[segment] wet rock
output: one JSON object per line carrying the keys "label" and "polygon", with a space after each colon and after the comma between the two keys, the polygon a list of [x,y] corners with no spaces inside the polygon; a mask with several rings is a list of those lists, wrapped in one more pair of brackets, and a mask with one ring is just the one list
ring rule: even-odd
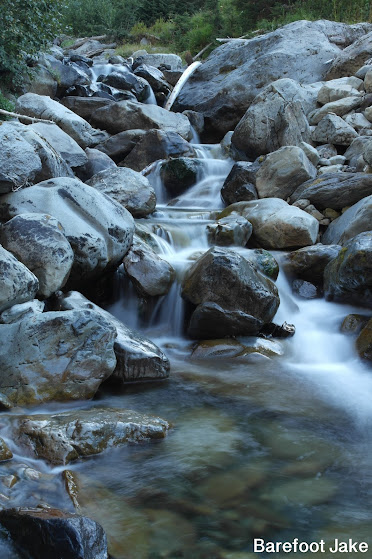
{"label": "wet rock", "polygon": [[89,97],[69,96],[61,99],[61,104],[84,119],[90,121],[92,116],[98,109],[109,105],[115,102],[114,100],[96,97]]}
{"label": "wet rock", "polygon": [[203,359],[230,358],[235,357],[242,353],[244,346],[234,338],[229,339],[222,339],[204,340],[198,343],[194,348],[191,355],[191,359],[196,360]]}
{"label": "wet rock", "polygon": [[166,132],[159,130],[150,130],[139,141],[122,163],[122,165],[138,171],[142,171],[147,166],[155,161],[159,160],[183,157],[192,157],[196,156],[196,152],[192,146],[178,134],[174,132]]}
{"label": "wet rock", "polygon": [[328,114],[322,118],[322,119],[313,131],[311,136],[313,141],[321,143],[328,143],[345,146],[349,146],[358,135],[357,132],[340,117],[333,114]]}
{"label": "wet rock", "polygon": [[196,183],[202,169],[202,161],[195,158],[182,157],[178,158],[173,158],[161,164],[160,173],[164,186],[171,197],[175,197],[185,192],[190,187]]}
{"label": "wet rock", "polygon": [[353,76],[360,68],[370,56],[372,45],[372,33],[369,32],[365,35],[364,35],[340,52],[336,56],[328,70],[327,77],[329,80],[346,76]]}
{"label": "wet rock", "polygon": [[164,295],[169,292],[175,278],[175,272],[172,266],[168,262],[157,255],[152,249],[139,239],[135,239],[133,244],[123,261],[125,270],[139,292],[143,296],[159,296]]}
{"label": "wet rock", "polygon": [[231,216],[222,218],[215,223],[207,225],[208,244],[222,246],[229,246],[233,245],[238,246],[245,246],[251,236],[253,228],[251,223],[241,216]]}
{"label": "wet rock", "polygon": [[6,461],[11,459],[13,456],[13,454],[5,442],[1,437],[0,439],[0,462]]}
{"label": "wet rock", "polygon": [[283,264],[285,271],[291,275],[315,284],[318,285],[322,285],[324,270],[328,263],[338,256],[342,246],[336,245],[325,245],[318,243],[318,244],[300,249],[287,254],[284,259]]}
{"label": "wet rock", "polygon": [[272,503],[285,504],[300,505],[308,507],[327,503],[337,494],[337,486],[330,480],[325,477],[313,477],[313,478],[302,480],[294,480],[282,483],[277,485],[269,491],[263,493],[262,500],[268,500]]}
{"label": "wet rock", "polygon": [[121,132],[112,136],[103,142],[97,145],[96,148],[106,154],[117,163],[123,160],[131,151],[146,133],[144,130],[130,130]]}
{"label": "wet rock", "polygon": [[160,418],[141,414],[132,410],[105,408],[93,408],[83,410],[47,415],[18,416],[14,428],[18,443],[29,450],[35,457],[44,459],[53,464],[66,464],[77,459],[97,454],[109,448],[129,443],[135,443],[147,440],[164,438],[170,426],[168,422]]}
{"label": "wet rock", "polygon": [[282,325],[280,325],[273,323],[267,324],[261,329],[260,334],[266,336],[277,338],[286,338],[294,336],[295,332],[295,325],[284,322]]}
{"label": "wet rock", "polygon": [[74,253],[64,233],[64,229],[58,220],[47,214],[38,214],[24,213],[13,218],[3,225],[0,230],[0,241],[4,248],[8,250],[36,276],[39,282],[38,295],[43,298],[47,298],[53,293],[65,285],[69,276],[74,260]]}
{"label": "wet rock", "polygon": [[89,180],[95,175],[100,172],[109,169],[117,168],[115,162],[107,155],[101,151],[97,149],[93,148],[86,148],[85,153],[87,157],[86,163],[82,166],[75,170],[76,175],[84,182]]}
{"label": "wet rock", "polygon": [[109,313],[91,302],[78,292],[70,292],[66,295],[59,299],[58,303],[61,309],[68,310],[76,309],[80,310],[91,309],[98,313],[116,329],[116,337],[114,345],[114,349],[117,361],[115,369],[111,378],[121,382],[135,382],[167,378],[169,375],[170,364],[168,359],[162,351],[151,341],[139,333],[129,328]]}
{"label": "wet rock", "polygon": [[357,28],[338,23],[322,21],[315,22],[297,21],[274,31],[248,40],[230,41],[217,48],[190,79],[181,92],[176,106],[178,110],[191,109],[202,112],[206,118],[209,136],[221,138],[228,131],[233,129],[258,93],[266,86],[284,75],[305,84],[323,80],[328,67],[325,63],[340,53],[340,47],[333,42],[335,34],[342,38],[339,44],[343,47],[352,42],[351,35],[355,38],[359,37],[369,31],[369,26],[364,24]]}
{"label": "wet rock", "polygon": [[362,232],[370,230],[372,217],[372,195],[364,198],[349,208],[338,218],[331,223],[322,237],[322,243],[327,244],[338,244],[342,245],[355,236]]}
{"label": "wet rock", "polygon": [[254,100],[236,127],[232,139],[232,144],[248,156],[252,158],[278,150],[281,146],[300,146],[303,141],[309,143],[311,138],[309,125],[304,110],[307,103],[306,94],[302,87],[293,80],[285,78],[276,81],[267,86]]}
{"label": "wet rock", "polygon": [[116,335],[115,328],[103,317],[91,310],[51,312],[37,314],[9,324],[0,324],[0,331],[3,342],[0,351],[0,391],[15,405],[28,405],[48,401],[65,401],[73,399],[88,399],[93,397],[99,386],[113,371],[116,365],[116,360],[113,347]]}
{"label": "wet rock", "polygon": [[224,201],[228,204],[230,204],[241,201],[247,201],[257,199],[258,197],[255,185],[257,172],[260,167],[259,162],[252,163],[240,161],[234,164],[229,174],[225,180],[221,190],[221,195]]}
{"label": "wet rock", "polygon": [[156,202],[156,198],[155,193],[147,178],[135,171],[129,168],[115,168],[101,171],[88,180],[87,184],[121,204],[125,208],[136,218],[144,217],[155,210]]}
{"label": "wet rock", "polygon": [[150,537],[150,548],[154,553],[158,553],[160,557],[176,557],[181,554],[185,555],[189,553],[193,553],[194,547],[197,540],[197,535],[195,525],[183,516],[172,511],[162,509],[157,507],[156,509],[146,509],[145,513],[149,520],[151,532]]}
{"label": "wet rock", "polygon": [[358,304],[372,308],[372,232],[368,231],[358,235],[346,242],[344,246],[337,257],[326,266],[324,274],[324,291],[327,299]]}
{"label": "wet rock", "polygon": [[37,95],[32,93],[28,93],[18,98],[16,104],[16,112],[27,116],[40,118],[54,121],[60,128],[70,136],[83,148],[89,147],[97,143],[94,138],[95,132],[93,128],[83,119],[59,103],[46,96]]}
{"label": "wet rock", "polygon": [[56,509],[50,508],[15,508],[0,510],[0,522],[7,529],[17,546],[33,559],[49,559],[56,556],[60,559],[108,559],[106,536],[101,526],[92,519]]}
{"label": "wet rock", "polygon": [[356,341],[356,348],[360,357],[367,360],[372,361],[372,319],[370,319],[364,327],[360,333]]}
{"label": "wet rock", "polygon": [[231,335],[247,335],[257,333],[265,322],[270,322],[277,310],[279,303],[279,298],[276,285],[258,271],[246,260],[235,252],[220,248],[212,248],[198,259],[185,275],[182,288],[182,296],[189,302],[196,307],[190,321],[189,332],[192,337],[203,337],[207,338]]}
{"label": "wet rock", "polygon": [[25,265],[20,262],[9,252],[0,245],[0,275],[2,278],[0,285],[0,313],[14,305],[34,299],[39,287],[38,280]]}
{"label": "wet rock", "polygon": [[266,249],[282,249],[292,247],[299,247],[311,245],[315,243],[318,233],[319,225],[318,221],[304,211],[294,206],[290,206],[283,200],[276,198],[267,198],[248,202],[241,202],[231,205],[221,212],[220,216],[228,215],[233,211],[237,212],[253,224],[253,234],[260,246]]}
{"label": "wet rock", "polygon": [[313,299],[318,297],[318,292],[316,286],[311,283],[307,281],[298,279],[292,282],[292,289],[293,293],[304,299]]}
{"label": "wet rock", "polygon": [[365,173],[352,173],[345,172],[341,173],[326,173],[314,180],[310,180],[303,183],[295,190],[290,198],[290,202],[293,203],[300,199],[307,199],[319,209],[331,208],[338,210],[354,204],[363,198],[372,194],[372,176]]}
{"label": "wet rock", "polygon": [[256,186],[259,197],[262,198],[274,197],[286,200],[294,191],[299,185],[310,179],[314,179],[317,173],[316,169],[306,156],[304,152],[301,148],[294,146],[285,146],[267,156],[257,172],[256,179]]}
{"label": "wet rock", "polygon": [[188,141],[192,137],[190,123],[186,116],[168,111],[155,105],[137,103],[130,101],[121,101],[96,110],[92,118],[94,124],[100,126],[112,134],[116,134],[125,130],[138,129],[150,130],[151,129],[157,129],[166,132],[177,133]]}
{"label": "wet rock", "polygon": [[196,111],[190,110],[186,110],[182,112],[189,120],[192,126],[198,135],[202,135],[204,128],[204,115]]}
{"label": "wet rock", "polygon": [[72,281],[80,282],[87,278],[100,276],[105,270],[117,267],[131,245],[134,228],[133,218],[126,209],[116,202],[89,186],[76,179],[60,178],[43,182],[23,190],[11,193],[2,197],[0,205],[0,219],[7,220],[21,213],[47,213],[57,219],[63,227],[67,238],[74,252],[74,261],[70,277]]}
{"label": "wet rock", "polygon": [[253,249],[245,251],[241,255],[253,264],[256,268],[258,270],[273,280],[277,279],[279,272],[279,264],[271,253],[263,249]]}
{"label": "wet rock", "polygon": [[358,314],[350,314],[345,317],[342,323],[340,329],[344,334],[351,335],[356,335],[360,333],[360,332],[368,322],[368,317],[364,315]]}

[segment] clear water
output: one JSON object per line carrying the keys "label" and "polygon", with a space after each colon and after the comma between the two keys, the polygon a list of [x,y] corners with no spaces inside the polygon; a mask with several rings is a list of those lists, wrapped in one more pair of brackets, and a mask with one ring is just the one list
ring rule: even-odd
{"label": "clear water", "polygon": [[[340,322],[355,308],[319,300],[304,301],[293,295],[285,277],[280,274],[277,283],[282,299],[275,321],[296,324],[296,335],[289,340],[263,341],[250,338],[234,340],[243,347],[238,356],[231,346],[215,358],[201,358],[195,342],[183,336],[184,309],[178,282],[169,293],[144,313],[143,304],[118,272],[107,308],[129,325],[141,330],[164,349],[171,361],[171,377],[164,382],[101,390],[94,401],[62,405],[52,404],[30,410],[18,410],[2,414],[2,435],[16,454],[12,461],[0,465],[0,478],[16,474],[19,480],[11,490],[1,485],[1,503],[6,505],[46,503],[73,511],[61,477],[61,468],[51,468],[43,462],[22,455],[11,439],[11,421],[17,413],[39,413],[103,405],[133,409],[160,416],[172,422],[173,427],[166,439],[156,443],[136,445],[110,450],[96,457],[70,465],[77,479],[82,512],[102,523],[108,535],[112,557],[116,559],[251,559],[259,557],[288,557],[288,553],[253,553],[253,540],[320,542],[333,545],[335,539],[368,542],[371,550],[372,438],[372,378],[370,370],[358,360],[353,347],[353,339],[339,333]],[[175,202],[162,198],[156,213],[148,219],[140,220],[140,225],[153,235],[157,251],[175,267],[179,282],[189,263],[208,248],[205,226],[213,211],[221,205],[218,192],[232,162],[213,160],[210,148],[203,149],[208,176],[203,175],[190,193]],[[16,559],[17,555],[4,535],[0,550],[0,559]],[[312,553],[324,557],[353,557],[347,553]],[[155,168],[151,181],[157,180]],[[372,551],[362,556],[372,557]]]}

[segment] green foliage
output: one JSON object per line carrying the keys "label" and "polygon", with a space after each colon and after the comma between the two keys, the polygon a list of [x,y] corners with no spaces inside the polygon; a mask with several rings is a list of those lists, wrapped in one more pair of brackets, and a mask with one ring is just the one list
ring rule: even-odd
{"label": "green foliage", "polygon": [[26,59],[25,55],[32,55],[36,53],[50,40],[55,37],[60,28],[61,11],[64,5],[63,0],[2,0],[1,4],[2,22],[0,29],[0,77],[2,81],[18,85],[22,80],[22,76],[27,69]]}
{"label": "green foliage", "polygon": [[[15,107],[14,103],[13,103],[3,95],[1,91],[0,92],[0,109],[5,110],[10,112],[14,112]],[[8,120],[13,117],[0,114],[0,120],[5,121],[3,120]]]}

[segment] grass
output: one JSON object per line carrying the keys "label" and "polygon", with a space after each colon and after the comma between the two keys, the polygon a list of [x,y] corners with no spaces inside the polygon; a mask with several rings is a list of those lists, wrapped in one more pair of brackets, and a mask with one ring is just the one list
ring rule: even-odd
{"label": "grass", "polygon": [[171,45],[152,45],[150,44],[146,45],[142,45],[139,43],[126,43],[116,48],[116,54],[126,58],[130,57],[133,53],[139,50],[146,50],[148,54],[161,53],[171,54],[175,53],[175,48]]}

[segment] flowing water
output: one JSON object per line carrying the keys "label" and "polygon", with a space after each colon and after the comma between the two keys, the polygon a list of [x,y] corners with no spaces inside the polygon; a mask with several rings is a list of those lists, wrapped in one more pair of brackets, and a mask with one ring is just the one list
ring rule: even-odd
{"label": "flowing water", "polygon": [[[357,359],[352,339],[338,332],[343,318],[357,309],[319,299],[308,301],[294,296],[286,279],[281,273],[277,281],[282,303],[274,320],[280,325],[284,320],[296,326],[296,336],[285,341],[248,338],[221,342],[218,349],[211,343],[198,345],[183,334],[185,309],[180,294],[180,282],[186,267],[208,248],[206,225],[221,204],[219,191],[232,163],[222,159],[217,147],[205,146],[198,149],[204,167],[196,185],[176,200],[168,200],[163,191],[156,166],[149,177],[157,192],[159,203],[157,210],[151,217],[139,221],[139,228],[152,235],[152,242],[158,253],[175,267],[178,279],[168,295],[148,306],[138,297],[120,269],[117,273],[103,305],[127,324],[142,331],[165,350],[171,361],[171,375],[168,381],[102,389],[94,401],[61,405],[52,404],[30,410],[16,410],[2,415],[2,435],[16,455],[13,460],[1,465],[1,500],[5,505],[46,503],[73,511],[62,481],[61,468],[51,468],[42,461],[24,457],[11,440],[9,423],[16,413],[38,413],[106,405],[154,414],[169,420],[173,426],[167,438],[159,442],[109,450],[98,456],[71,465],[79,486],[79,499],[83,513],[94,518],[103,525],[108,535],[112,557],[116,559],[251,559],[261,557],[286,557],[292,553],[253,553],[253,538],[277,542],[314,542],[313,549],[324,539],[326,552],[312,553],[324,557],[352,557],[353,554],[326,551],[335,539],[367,542],[372,550],[370,497],[372,493],[372,378],[370,370]],[[0,559],[14,559],[18,557],[4,536],[0,549]],[[18,482],[9,490],[5,484],[10,475],[17,475]],[[371,550],[363,556],[372,557]]]}

